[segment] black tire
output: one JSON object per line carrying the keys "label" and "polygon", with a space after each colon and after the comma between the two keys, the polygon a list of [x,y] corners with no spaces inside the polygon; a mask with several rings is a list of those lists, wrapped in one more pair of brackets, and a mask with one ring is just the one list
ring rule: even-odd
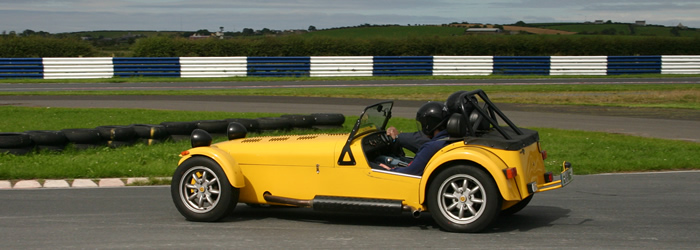
{"label": "black tire", "polygon": [[[501,199],[499,191],[492,177],[482,170],[474,166],[462,165],[458,165],[450,167],[439,173],[431,183],[428,189],[427,201],[429,210],[432,216],[438,225],[446,231],[467,233],[478,232],[489,226],[494,219],[498,216],[501,205]],[[456,195],[460,197],[453,197]]]}
{"label": "black tire", "polygon": [[194,221],[208,222],[221,220],[232,213],[238,203],[239,193],[239,189],[232,186],[229,182],[227,177],[219,165],[211,159],[206,157],[192,157],[178,166],[173,176],[171,184],[171,195],[174,203],[177,209],[187,220]]}
{"label": "black tire", "polygon": [[62,144],[64,145],[36,145],[36,150],[39,152],[47,151],[50,152],[61,152],[66,148],[67,144]]}
{"label": "black tire", "polygon": [[132,124],[131,126],[134,130],[136,134],[139,138],[146,139],[154,139],[163,140],[168,138],[169,134],[164,126],[160,125],[144,124]]}
{"label": "black tire", "polygon": [[245,126],[247,130],[247,132],[255,132],[259,131],[259,124],[257,120],[256,119],[238,118],[230,118],[232,119],[227,119],[225,120],[229,123],[233,122],[237,122]]}
{"label": "black tire", "polygon": [[31,131],[25,131],[25,133],[29,135],[32,140],[38,146],[65,146],[68,142],[68,140],[63,132],[59,131],[47,130],[35,130]]}
{"label": "black tire", "polygon": [[288,118],[281,117],[262,117],[256,119],[259,125],[259,130],[263,131],[282,130],[288,130],[292,128],[292,125]]}
{"label": "black tire", "polygon": [[139,139],[140,142],[149,146],[150,146],[162,143],[164,142],[164,140],[156,139]]}
{"label": "black tire", "polygon": [[105,147],[107,144],[106,140],[101,142],[97,143],[89,143],[85,144],[81,143],[73,143],[72,146],[74,149],[79,150],[95,149],[96,148]]}
{"label": "black tire", "polygon": [[176,142],[186,140],[190,140],[191,136],[189,135],[170,135],[169,140]]}
{"label": "black tire", "polygon": [[163,125],[168,133],[171,135],[185,135],[189,136],[192,132],[193,130],[197,128],[197,126],[196,122],[162,122],[161,125]]}
{"label": "black tire", "polygon": [[314,124],[317,125],[342,125],[345,121],[345,117],[343,114],[335,113],[315,113],[310,115],[315,118],[314,119]]}
{"label": "black tire", "polygon": [[0,154],[6,153],[16,155],[25,155],[33,151],[34,149],[34,147],[30,146],[29,147],[13,148],[0,148]]}
{"label": "black tire", "polygon": [[533,194],[524,199],[512,206],[500,212],[500,216],[509,216],[514,214],[520,211],[527,206],[532,199],[534,195],[535,194]]}
{"label": "black tire", "polygon": [[292,127],[295,128],[300,128],[305,129],[310,128],[315,124],[315,120],[313,116],[309,115],[283,115],[280,117],[287,118],[290,122]]}
{"label": "black tire", "polygon": [[0,133],[0,148],[23,148],[28,147],[33,145],[33,142],[28,134],[24,133]]}
{"label": "black tire", "polygon": [[229,123],[225,120],[202,120],[196,122],[197,128],[202,129],[210,133],[215,134],[225,134]]}
{"label": "black tire", "polygon": [[100,133],[104,140],[109,141],[132,141],[136,138],[136,134],[133,127],[129,126],[100,126],[95,128],[100,131]]}
{"label": "black tire", "polygon": [[118,148],[130,146],[134,145],[136,141],[107,141],[107,146],[111,148]]}
{"label": "black tire", "polygon": [[104,144],[105,141],[98,130],[96,129],[78,128],[80,129],[65,129],[61,130],[65,135],[69,142],[77,144]]}
{"label": "black tire", "polygon": [[341,125],[315,125],[311,127],[314,129],[322,130],[337,129],[343,129],[343,126]]}

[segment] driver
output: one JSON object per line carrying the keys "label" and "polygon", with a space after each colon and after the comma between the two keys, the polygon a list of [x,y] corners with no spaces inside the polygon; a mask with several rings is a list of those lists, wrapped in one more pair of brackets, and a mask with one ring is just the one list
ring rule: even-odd
{"label": "driver", "polygon": [[446,123],[449,117],[448,112],[444,104],[439,102],[428,102],[420,107],[417,112],[416,119],[420,126],[420,131],[430,140],[422,145],[418,150],[412,162],[405,167],[390,167],[383,163],[378,164],[383,168],[387,170],[414,175],[422,175],[425,167],[434,154],[449,143],[443,138],[449,137],[447,131],[445,131]]}

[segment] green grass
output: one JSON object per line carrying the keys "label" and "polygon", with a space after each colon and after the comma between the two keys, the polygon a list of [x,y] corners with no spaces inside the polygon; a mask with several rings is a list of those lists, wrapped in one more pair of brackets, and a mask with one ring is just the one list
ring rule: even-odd
{"label": "green grass", "polygon": [[[470,85],[426,86],[413,80],[409,85],[398,87],[379,86],[375,87],[357,87],[335,88],[324,87],[227,89],[167,91],[134,91],[130,90],[120,91],[58,91],[36,92],[5,92],[0,95],[120,95],[236,95],[326,97],[359,98],[402,100],[442,100],[455,91],[462,90],[483,89],[494,102],[506,103],[578,105],[650,108],[700,109],[700,86],[696,84],[596,84],[526,85]],[[400,80],[387,82],[387,84],[401,84]]]}
{"label": "green grass", "polygon": [[[549,154],[546,164],[549,171],[557,172],[564,160],[573,162],[576,174],[590,174],[616,172],[700,169],[697,159],[700,148],[700,144],[688,142],[645,138],[615,134],[539,128],[542,145]],[[62,153],[43,152],[20,156],[6,154],[0,155],[0,179],[102,178],[109,177],[149,177],[170,176],[176,167],[179,152],[189,148],[189,141],[180,141],[149,146],[138,144],[134,146],[115,149],[101,148],[86,150],[78,150],[68,149]],[[222,119],[234,117],[249,117],[273,116],[279,114],[249,113],[166,111],[114,109],[87,109],[0,107],[0,111],[10,119],[0,123],[0,132],[20,132],[26,129],[42,129],[57,130],[63,128],[72,128],[139,123],[158,123],[165,120],[188,121],[203,119]],[[415,130],[415,123],[412,119],[392,118],[389,125],[406,132]],[[347,132],[358,117],[347,117],[344,130],[336,130],[327,132]],[[318,132],[310,130],[294,131],[305,134]],[[250,136],[282,134],[278,132],[267,134],[251,134]],[[224,137],[215,139],[222,142]]]}

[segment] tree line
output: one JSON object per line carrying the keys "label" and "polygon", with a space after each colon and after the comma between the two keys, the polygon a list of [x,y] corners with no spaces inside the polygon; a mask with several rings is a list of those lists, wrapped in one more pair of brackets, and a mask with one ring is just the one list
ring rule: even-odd
{"label": "tree line", "polygon": [[[554,56],[623,55],[700,55],[700,38],[672,37],[587,36],[578,36],[490,35],[473,36],[398,38],[374,38],[370,39],[290,36],[192,40],[180,37],[155,36],[137,39],[128,49],[131,56],[140,57],[232,56],[421,56],[444,55],[462,56],[477,55],[500,56]],[[99,50],[89,42],[74,38],[59,38],[39,36],[0,36],[0,58],[27,57],[76,57],[105,56],[99,54]]]}

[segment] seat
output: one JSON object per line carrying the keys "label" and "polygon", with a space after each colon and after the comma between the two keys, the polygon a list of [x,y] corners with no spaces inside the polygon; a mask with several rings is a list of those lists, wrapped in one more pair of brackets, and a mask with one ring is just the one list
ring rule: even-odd
{"label": "seat", "polygon": [[466,136],[468,127],[468,122],[464,116],[460,113],[453,113],[448,119],[446,126],[446,129],[450,138],[447,140],[461,140]]}

